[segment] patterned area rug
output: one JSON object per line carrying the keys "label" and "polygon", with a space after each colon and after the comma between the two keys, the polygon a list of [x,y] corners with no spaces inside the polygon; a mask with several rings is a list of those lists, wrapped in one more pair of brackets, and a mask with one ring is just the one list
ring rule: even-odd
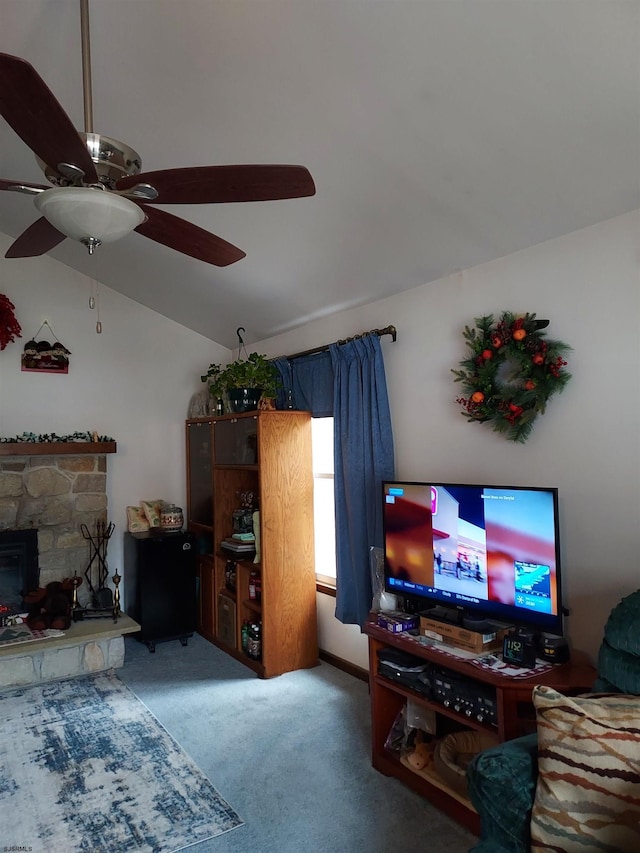
{"label": "patterned area rug", "polygon": [[243,825],[240,818],[152,714],[113,673],[105,673],[0,692],[0,810],[4,850],[16,850],[112,853],[131,851],[170,853]]}

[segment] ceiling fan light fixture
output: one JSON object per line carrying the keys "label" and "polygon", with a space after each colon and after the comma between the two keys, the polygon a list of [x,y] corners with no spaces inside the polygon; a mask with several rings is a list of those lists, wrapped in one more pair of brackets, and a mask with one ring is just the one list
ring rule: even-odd
{"label": "ceiling fan light fixture", "polygon": [[66,236],[85,244],[92,254],[94,248],[102,243],[112,242],[124,237],[145,221],[146,217],[143,211],[138,205],[126,198],[98,189],[87,187],[56,187],[40,193],[34,198],[34,203],[43,216],[59,231]]}
{"label": "ceiling fan light fixture", "polygon": [[182,218],[156,208],[153,204],[210,204],[265,201],[309,197],[317,192],[309,170],[299,165],[256,164],[183,167],[142,173],[140,155],[121,141],[92,132],[88,12],[88,0],[80,0],[83,56],[83,89],[85,97],[85,133],[79,133],[63,108],[33,66],[23,58],[0,52],[0,114],[32,151],[53,188],[0,179],[0,190],[36,194],[35,203],[42,216],[28,227],[9,248],[7,257],[37,257],[55,248],[67,237],[83,243],[91,255],[101,243],[118,240],[135,229],[142,236],[190,257],[221,267],[237,262],[246,255],[241,249]]}

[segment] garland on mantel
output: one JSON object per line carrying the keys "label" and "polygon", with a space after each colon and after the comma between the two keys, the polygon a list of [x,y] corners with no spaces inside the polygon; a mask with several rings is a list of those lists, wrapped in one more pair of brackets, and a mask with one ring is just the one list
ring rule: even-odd
{"label": "garland on mantel", "polygon": [[0,443],[89,443],[106,443],[116,441],[112,437],[101,435],[94,431],[88,431],[84,432],[76,432],[70,435],[60,436],[54,433],[48,434],[36,434],[32,432],[25,432],[15,437],[0,437]]}
{"label": "garland on mantel", "polygon": [[470,421],[489,422],[493,430],[516,442],[524,443],[530,435],[536,416],[544,413],[548,400],[554,393],[562,391],[571,377],[565,369],[567,362],[563,357],[572,348],[560,341],[547,339],[543,331],[549,324],[549,320],[537,320],[535,314],[517,315],[504,311],[496,323],[492,314],[475,319],[476,328],[465,327],[463,335],[472,354],[459,363],[462,369],[452,371],[456,377],[455,381],[463,383],[464,395],[455,400],[463,407],[462,414]]}

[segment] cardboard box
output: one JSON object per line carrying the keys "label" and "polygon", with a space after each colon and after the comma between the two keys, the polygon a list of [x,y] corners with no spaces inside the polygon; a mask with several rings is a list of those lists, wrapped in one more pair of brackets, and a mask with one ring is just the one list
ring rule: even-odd
{"label": "cardboard box", "polygon": [[480,653],[502,649],[502,640],[509,628],[496,626],[496,630],[484,633],[469,630],[457,625],[420,616],[420,634],[440,642],[459,648]]}

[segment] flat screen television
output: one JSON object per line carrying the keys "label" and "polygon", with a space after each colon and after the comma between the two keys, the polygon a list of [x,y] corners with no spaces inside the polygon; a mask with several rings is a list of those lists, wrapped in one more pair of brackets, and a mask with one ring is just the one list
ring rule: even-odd
{"label": "flat screen television", "polygon": [[558,635],[563,633],[557,488],[547,488],[418,482],[384,481],[383,485],[384,569],[385,590],[405,598],[412,608],[471,628],[487,620]]}

